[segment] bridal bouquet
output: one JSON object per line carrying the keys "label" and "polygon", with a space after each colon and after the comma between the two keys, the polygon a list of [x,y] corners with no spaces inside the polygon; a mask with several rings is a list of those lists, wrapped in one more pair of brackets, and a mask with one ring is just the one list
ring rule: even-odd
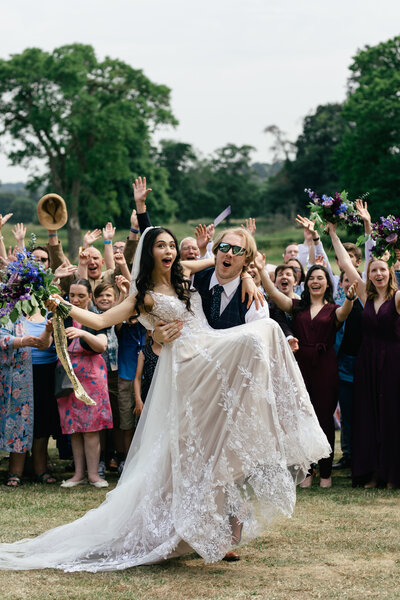
{"label": "bridal bouquet", "polygon": [[[0,269],[0,324],[4,324],[10,319],[13,323],[22,315],[30,316],[39,310],[44,317],[47,312],[45,303],[53,293],[59,293],[59,289],[52,283],[54,277],[50,269],[45,270],[41,264],[34,261],[30,253],[21,251],[16,253],[16,260],[11,261],[4,268]],[[60,307],[60,312],[61,316],[67,316],[62,314],[65,310]]]}
{"label": "bridal bouquet", "polygon": [[[52,284],[54,276],[50,269],[45,270],[42,265],[36,262],[29,251],[25,252],[16,253],[16,259],[8,263],[6,267],[0,270],[0,326],[5,324],[10,320],[14,322],[23,315],[30,316],[39,311],[44,317],[47,313],[45,303],[53,293],[59,293],[59,288]],[[97,403],[89,397],[74,372],[67,349],[67,343],[63,319],[67,317],[71,307],[60,302],[53,317],[53,332],[55,345],[58,357],[66,373],[72,384],[76,397],[89,406]]]}
{"label": "bridal bouquet", "polygon": [[400,249],[400,219],[393,216],[392,214],[387,217],[380,217],[380,221],[378,221],[372,225],[372,230],[371,237],[375,242],[375,247],[371,250],[372,254],[375,258],[381,258],[387,250],[390,254],[388,262],[389,267],[397,261],[395,251]]}
{"label": "bridal bouquet", "polygon": [[304,189],[311,201],[308,205],[311,211],[310,219],[315,221],[317,227],[324,227],[327,222],[334,223],[341,223],[349,227],[361,225],[361,220],[357,213],[354,203],[348,199],[347,193],[344,189],[341,193],[336,192],[333,197],[324,194],[320,199],[315,192],[310,189]]}

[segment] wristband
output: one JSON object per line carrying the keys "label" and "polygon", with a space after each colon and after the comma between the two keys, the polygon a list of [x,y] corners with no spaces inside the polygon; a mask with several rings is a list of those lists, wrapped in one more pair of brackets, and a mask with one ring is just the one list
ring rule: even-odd
{"label": "wristband", "polygon": [[315,238],[312,238],[314,242],[320,241],[320,237],[319,236]]}
{"label": "wristband", "polygon": [[138,234],[140,230],[132,227],[130,228],[130,232],[134,234]]}
{"label": "wristband", "polygon": [[55,233],[51,233],[53,234],[48,234],[48,237],[55,237],[58,235]]}
{"label": "wristband", "polygon": [[0,236],[0,241],[3,241],[4,240],[4,236]]}
{"label": "wristband", "polygon": [[352,301],[354,301],[356,299],[356,295],[354,295],[351,297],[349,297],[346,293],[346,296],[345,296],[347,300]]}
{"label": "wristband", "polygon": [[112,240],[104,240],[104,244],[111,244],[112,242]]}

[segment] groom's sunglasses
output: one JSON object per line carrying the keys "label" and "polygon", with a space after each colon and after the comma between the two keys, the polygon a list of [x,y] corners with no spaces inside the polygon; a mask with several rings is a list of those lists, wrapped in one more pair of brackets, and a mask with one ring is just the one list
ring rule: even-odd
{"label": "groom's sunglasses", "polygon": [[231,248],[232,250],[233,255],[241,256],[245,253],[246,249],[238,245],[233,245],[226,242],[220,242],[218,245],[218,250],[219,250],[224,253],[227,253]]}

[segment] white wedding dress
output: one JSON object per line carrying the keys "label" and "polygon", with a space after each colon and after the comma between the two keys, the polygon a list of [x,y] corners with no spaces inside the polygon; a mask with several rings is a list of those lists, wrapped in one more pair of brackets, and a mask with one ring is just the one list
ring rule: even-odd
{"label": "white wedding dress", "polygon": [[163,348],[138,429],[133,440],[124,471],[116,487],[101,505],[74,522],[52,529],[33,539],[0,545],[0,569],[58,568],[68,571],[106,571],[153,563],[195,550],[206,562],[219,561],[232,546],[231,518],[236,516],[243,524],[242,542],[261,534],[278,515],[291,515],[295,504],[295,484],[304,478],[311,463],[329,455],[330,447],[318,423],[297,364],[280,328],[273,320],[265,319],[225,330],[214,330],[207,323],[197,291],[191,297],[191,313],[178,298],[152,292],[154,306],[151,314],[141,314],[140,321],[151,330],[160,319],[167,321],[179,319],[184,323],[181,337]]}

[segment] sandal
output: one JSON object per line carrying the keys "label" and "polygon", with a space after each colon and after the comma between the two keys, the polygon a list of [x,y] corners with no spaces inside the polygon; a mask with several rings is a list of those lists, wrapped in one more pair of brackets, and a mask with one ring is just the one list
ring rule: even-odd
{"label": "sandal", "polygon": [[15,488],[19,487],[23,485],[21,477],[17,474],[13,474],[9,473],[4,483],[7,487]]}
{"label": "sandal", "polygon": [[46,484],[53,484],[57,483],[57,481],[55,477],[51,474],[47,472],[44,472],[37,475],[36,478],[37,483]]}

